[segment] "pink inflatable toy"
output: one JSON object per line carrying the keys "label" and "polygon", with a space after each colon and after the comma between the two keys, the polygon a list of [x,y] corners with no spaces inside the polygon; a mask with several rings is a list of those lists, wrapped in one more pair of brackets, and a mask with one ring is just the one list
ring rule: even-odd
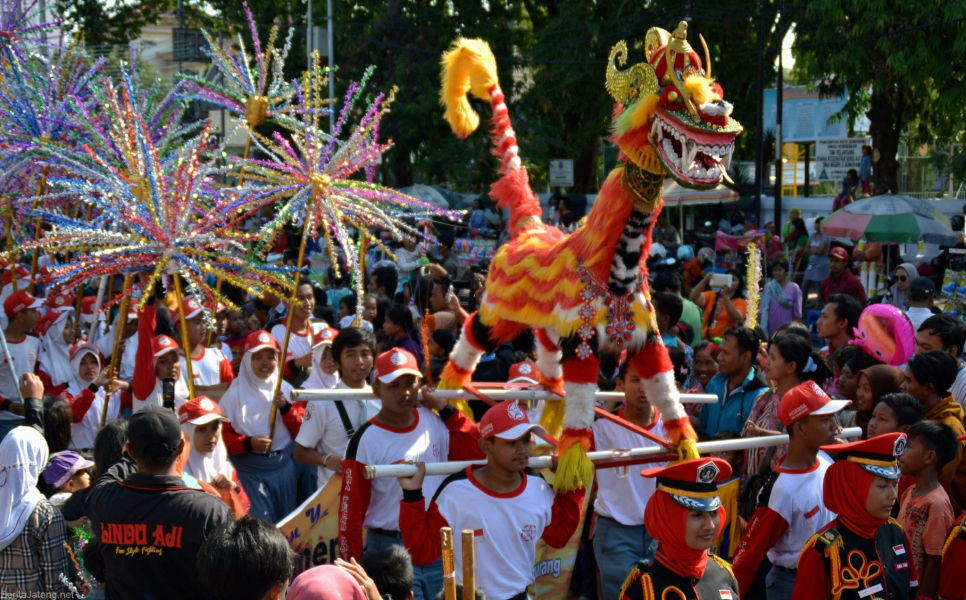
{"label": "pink inflatable toy", "polygon": [[886,304],[873,304],[864,309],[860,316],[858,328],[854,328],[855,339],[853,343],[875,358],[891,366],[898,366],[906,363],[913,355],[915,347],[915,333],[910,321],[904,312],[893,306]]}

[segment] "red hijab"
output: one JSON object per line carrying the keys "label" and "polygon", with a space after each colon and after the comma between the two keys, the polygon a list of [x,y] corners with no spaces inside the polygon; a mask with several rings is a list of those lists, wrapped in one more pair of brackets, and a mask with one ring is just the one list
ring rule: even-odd
{"label": "red hijab", "polygon": [[[644,515],[645,531],[659,542],[656,557],[666,568],[683,577],[699,579],[703,576],[707,565],[708,551],[690,549],[685,542],[685,525],[690,511],[676,503],[666,492],[656,491],[647,503]],[[720,534],[726,522],[726,511],[721,505],[717,510],[720,520],[716,536]]]}
{"label": "red hijab", "polygon": [[838,521],[863,538],[872,539],[876,531],[887,520],[876,518],[869,514],[865,507],[867,498],[874,478],[873,474],[865,470],[860,464],[846,460],[839,460],[829,467],[825,475],[823,489],[823,496],[826,507],[837,514]]}

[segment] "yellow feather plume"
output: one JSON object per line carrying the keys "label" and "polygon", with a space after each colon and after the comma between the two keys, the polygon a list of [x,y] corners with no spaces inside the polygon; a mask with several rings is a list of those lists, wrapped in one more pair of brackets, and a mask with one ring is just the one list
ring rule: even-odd
{"label": "yellow feather plume", "polygon": [[721,100],[720,96],[714,92],[711,86],[713,79],[697,75],[685,78],[684,85],[691,97],[693,102],[697,106],[715,100]]}
{"label": "yellow feather plume", "polygon": [[458,38],[444,54],[441,61],[442,67],[441,103],[445,108],[445,118],[457,136],[465,138],[479,127],[479,116],[472,108],[467,97],[468,92],[482,100],[489,100],[491,87],[499,85],[496,60],[488,44],[484,40],[474,39]]}

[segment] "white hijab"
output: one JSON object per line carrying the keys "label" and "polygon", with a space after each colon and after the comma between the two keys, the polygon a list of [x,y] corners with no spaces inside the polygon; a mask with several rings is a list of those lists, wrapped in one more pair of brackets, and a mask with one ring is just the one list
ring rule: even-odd
{"label": "white hijab", "polygon": [[323,371],[321,364],[322,355],[325,348],[331,346],[321,345],[313,350],[312,365],[312,371],[307,379],[302,385],[302,389],[332,389],[339,383],[340,379],[338,371],[330,376]]}
{"label": "white hijab", "polygon": [[[135,413],[149,405],[154,404],[158,406],[163,406],[163,381],[155,375],[155,385],[153,390],[146,398],[142,400],[132,396],[133,412]],[[183,377],[179,377],[175,383],[175,409],[177,409],[189,399],[190,394]],[[156,373],[156,365],[159,357],[154,357],[152,365],[152,373]]]}
{"label": "white hijab", "polygon": [[[121,356],[119,377],[125,380],[129,380],[133,376],[136,352],[138,347],[138,337],[136,333],[124,341],[124,350]],[[109,331],[94,342],[99,348],[103,356],[110,357],[113,352],[114,341],[120,319],[115,319]]]}
{"label": "white hijab", "polygon": [[[97,433],[100,429],[100,421],[104,408],[105,394],[102,388],[97,390],[94,400],[80,422],[72,424],[71,448],[92,448]],[[72,397],[77,398],[91,383],[82,379],[79,374],[80,363],[85,355],[90,354],[94,356],[98,364],[98,373],[101,369],[100,356],[91,348],[80,348],[70,362],[71,376],[67,391]],[[115,394],[108,403],[108,411],[105,424],[116,420],[120,415],[120,398]]]}
{"label": "white hijab", "polygon": [[[219,403],[222,413],[231,423],[234,430],[247,436],[268,436],[274,391],[279,376],[277,370],[267,379],[261,379],[254,374],[251,364],[252,352],[245,352],[239,368],[239,376],[234,379]],[[275,424],[275,434],[273,438],[272,451],[280,450],[286,447],[292,439],[280,415],[278,415]],[[290,400],[291,385],[283,381],[281,388],[286,398]]]}
{"label": "white hijab", "polygon": [[67,320],[73,313],[73,309],[64,309],[60,314],[41,339],[41,348],[39,354],[39,362],[41,369],[50,376],[52,384],[56,386],[69,382],[72,376],[69,355],[70,347],[64,340],[63,335]]}
{"label": "white hijab", "polygon": [[45,438],[37,431],[31,427],[19,426],[10,431],[0,444],[0,520],[0,551],[6,549],[22,532],[30,515],[44,496],[35,486],[48,460],[48,448]]}
{"label": "white hijab", "polygon": [[190,451],[188,459],[184,467],[184,472],[205,483],[212,483],[217,475],[223,474],[231,480],[234,476],[234,469],[229,461],[227,452],[219,432],[219,439],[213,452],[207,453],[198,450],[194,444],[194,435],[197,425],[187,422],[181,424],[181,428],[190,443]]}

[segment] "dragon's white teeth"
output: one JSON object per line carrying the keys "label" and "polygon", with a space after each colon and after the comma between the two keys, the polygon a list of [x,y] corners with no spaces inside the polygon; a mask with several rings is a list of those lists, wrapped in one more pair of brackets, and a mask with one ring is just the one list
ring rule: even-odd
{"label": "dragon's white teeth", "polygon": [[733,145],[729,145],[725,153],[722,158],[721,162],[724,171],[728,171],[726,170],[730,168],[733,152]]}

